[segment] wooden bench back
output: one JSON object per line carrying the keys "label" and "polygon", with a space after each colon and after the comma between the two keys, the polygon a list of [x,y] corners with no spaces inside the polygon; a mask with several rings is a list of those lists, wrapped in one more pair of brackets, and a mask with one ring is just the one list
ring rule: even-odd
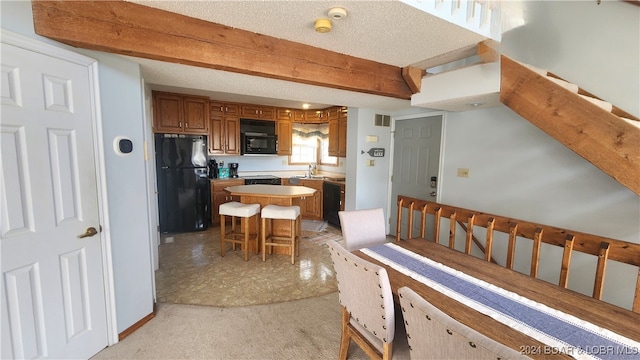
{"label": "wooden bench back", "polygon": [[[572,252],[578,252],[592,255],[597,262],[592,297],[601,300],[608,260],[629,264],[638,268],[632,311],[640,314],[640,244],[617,240],[585,233],[559,228],[477,211],[399,195],[397,204],[398,208],[396,241],[400,241],[402,229],[403,209],[408,211],[406,230],[407,238],[425,238],[439,242],[441,231],[449,230],[448,243],[444,245],[455,250],[456,231],[461,228],[465,233],[464,252],[470,256],[473,243],[484,253],[485,260],[496,263],[492,257],[494,234],[500,232],[508,235],[507,254],[504,266],[513,270],[516,243],[516,239],[528,239],[532,241],[531,265],[529,275],[538,278],[541,244],[547,244],[564,248],[560,268],[559,286],[567,288]],[[428,215],[433,215],[433,233],[427,235]],[[475,238],[474,231],[478,234],[478,228],[484,228],[486,232],[482,239]],[[414,218],[420,219],[419,233],[415,233],[414,228],[419,228],[414,222]],[[442,219],[447,219],[447,229],[441,228]]]}

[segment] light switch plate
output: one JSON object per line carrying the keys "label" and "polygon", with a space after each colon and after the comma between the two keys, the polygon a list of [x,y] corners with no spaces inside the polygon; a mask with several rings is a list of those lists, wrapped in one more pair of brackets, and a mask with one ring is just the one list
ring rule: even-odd
{"label": "light switch plate", "polygon": [[463,177],[468,178],[469,176],[469,169],[467,168],[458,168],[457,171],[457,176],[459,177]]}

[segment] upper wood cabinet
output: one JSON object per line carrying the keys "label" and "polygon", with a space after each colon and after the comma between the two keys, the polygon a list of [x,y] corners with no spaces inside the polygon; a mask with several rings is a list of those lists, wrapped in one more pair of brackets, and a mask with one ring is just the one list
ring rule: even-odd
{"label": "upper wood cabinet", "polygon": [[294,111],[296,110],[285,108],[276,108],[276,120],[287,120],[292,121],[294,118]]}
{"label": "upper wood cabinet", "polygon": [[305,120],[303,121],[310,123],[317,123],[326,122],[327,118],[326,114],[324,110],[306,110],[305,113]]}
{"label": "upper wood cabinet", "polygon": [[294,110],[294,114],[293,121],[296,122],[303,122],[305,118],[305,111],[303,110]]}
{"label": "upper wood cabinet", "polygon": [[347,127],[347,107],[333,107],[329,113],[329,135],[328,154],[331,156],[346,157]]}
{"label": "upper wood cabinet", "polygon": [[226,103],[210,101],[210,119],[209,144],[209,153],[221,155],[240,155],[240,104]]}
{"label": "upper wood cabinet", "polygon": [[325,109],[325,112],[327,120],[338,120],[343,110],[343,107],[337,106],[333,107],[332,107]]}
{"label": "upper wood cabinet", "polygon": [[241,104],[241,112],[240,116],[243,118],[255,119],[272,120],[276,120],[276,108],[274,107],[265,106],[248,104]]}
{"label": "upper wood cabinet", "polygon": [[292,127],[293,123],[292,120],[276,120],[276,132],[278,144],[278,155],[292,155]]}
{"label": "upper wood cabinet", "polygon": [[159,133],[181,133],[190,134],[207,135],[209,131],[209,100],[205,97],[159,92],[153,92],[153,131]]}
{"label": "upper wood cabinet", "polygon": [[341,115],[338,121],[339,125],[338,136],[338,157],[347,157],[347,114],[345,110]]}

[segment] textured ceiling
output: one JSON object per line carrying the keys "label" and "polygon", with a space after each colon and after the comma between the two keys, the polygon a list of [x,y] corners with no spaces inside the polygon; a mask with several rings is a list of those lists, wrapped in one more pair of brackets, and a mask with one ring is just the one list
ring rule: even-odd
{"label": "textured ceiling", "polygon": [[[369,1],[280,1],[276,0],[254,1],[147,1],[133,0],[133,2],[277,38],[289,40],[341,53],[400,67],[411,65],[425,68],[428,61],[453,51],[474,46],[485,38],[395,0]],[[143,76],[152,89],[180,91],[206,95],[219,100],[246,102],[269,105],[297,107],[306,102],[317,108],[332,105],[339,105],[373,108],[392,111],[404,108],[410,105],[409,101],[264,78],[135,58],[130,58],[142,64]],[[346,9],[348,14],[345,18],[333,21],[332,32],[322,34],[314,31],[314,22],[317,18],[326,17],[329,9],[337,6]]]}

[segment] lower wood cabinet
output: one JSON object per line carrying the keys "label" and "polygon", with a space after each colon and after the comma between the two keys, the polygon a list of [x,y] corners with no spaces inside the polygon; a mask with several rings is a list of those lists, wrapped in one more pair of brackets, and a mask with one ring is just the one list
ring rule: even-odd
{"label": "lower wood cabinet", "polygon": [[220,225],[219,205],[232,201],[240,201],[240,198],[232,197],[225,189],[226,187],[240,185],[244,185],[244,179],[211,179],[211,205],[212,207],[211,212],[212,216],[211,221],[212,225]]}
{"label": "lower wood cabinet", "polygon": [[315,189],[316,191],[313,196],[309,196],[302,199],[300,204],[301,216],[303,219],[316,220],[323,220],[323,180],[317,179],[299,179],[298,184],[291,184],[289,180],[282,178],[282,186],[295,185],[304,186]]}

